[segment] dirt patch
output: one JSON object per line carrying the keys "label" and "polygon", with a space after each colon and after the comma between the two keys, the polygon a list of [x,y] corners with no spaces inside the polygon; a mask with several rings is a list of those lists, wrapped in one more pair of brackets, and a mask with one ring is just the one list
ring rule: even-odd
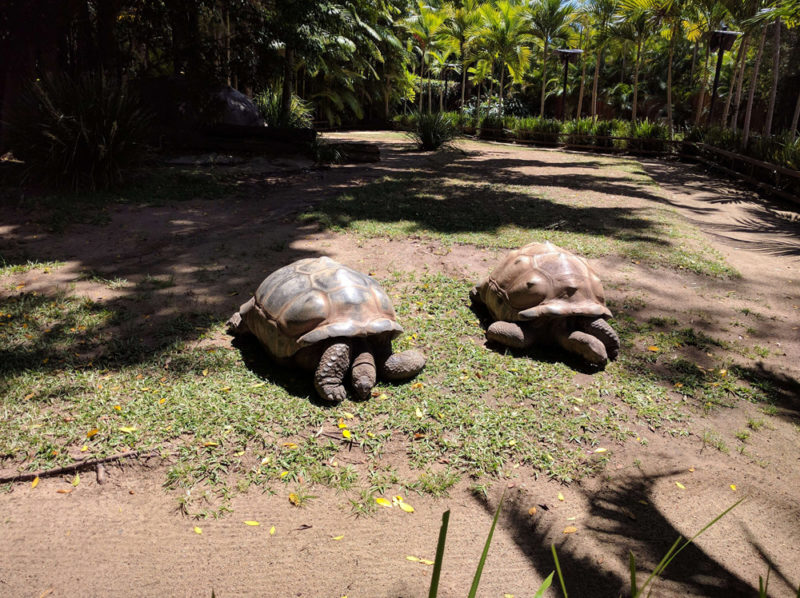
{"label": "dirt patch", "polygon": [[[742,276],[726,281],[610,256],[594,259],[615,313],[642,321],[660,317],[665,329],[689,325],[742,350],[737,363],[769,377],[786,398],[770,415],[751,403],[696,416],[689,424],[657,431],[641,424],[634,441],[605,444],[610,456],[601,475],[567,486],[539,478],[523,466],[492,485],[487,499],[462,482],[441,499],[412,494],[404,497],[416,512],[380,507],[372,517],[353,517],[346,496],[318,486],[305,508],[294,507],[282,496],[261,494],[256,488],[232,500],[233,513],[216,520],[193,521],[175,511],[175,494],[163,491],[164,467],[159,461],[109,468],[109,482],[101,486],[86,472],[76,488],[70,478],[42,479],[35,489],[20,483],[0,497],[0,594],[12,596],[131,595],[151,596],[246,595],[317,596],[425,596],[431,568],[406,558],[433,559],[442,511],[452,511],[440,596],[465,596],[502,491],[507,501],[487,562],[479,596],[530,596],[553,568],[549,545],[555,542],[571,595],[616,597],[626,589],[628,549],[637,556],[641,581],[679,535],[691,535],[740,497],[748,498],[675,561],[657,587],[658,596],[749,596],[771,566],[771,596],[790,596],[800,583],[800,513],[795,496],[800,487],[798,405],[800,370],[798,225],[790,206],[776,205],[685,164],[629,161],[577,153],[465,141],[460,147],[471,176],[541,187],[554,194],[580,196],[582,202],[602,202],[604,194],[623,195],[633,204],[667,206],[695,224]],[[283,182],[254,175],[238,195],[222,201],[194,200],[160,207],[126,206],[111,208],[107,225],[75,225],[62,234],[47,233],[32,215],[7,207],[2,211],[2,255],[67,262],[47,274],[40,269],[4,277],[2,293],[66,291],[130,312],[144,336],[153,335],[172,314],[201,309],[226,319],[268,272],[297,258],[322,254],[385,278],[393,272],[438,273],[478,282],[503,252],[418,238],[401,241],[332,233],[295,222],[295,215],[325,198],[408,169],[444,168],[461,152],[430,155],[410,152],[401,137],[371,133],[334,136],[380,142],[383,160],[378,164],[302,170]],[[402,469],[407,466],[405,443],[389,443],[382,461]],[[691,355],[698,365],[710,368],[715,348],[702,348]],[[615,179],[603,190],[591,182],[598,168]],[[341,461],[361,468],[357,455],[341,454]],[[227,345],[223,337],[199,342]]]}

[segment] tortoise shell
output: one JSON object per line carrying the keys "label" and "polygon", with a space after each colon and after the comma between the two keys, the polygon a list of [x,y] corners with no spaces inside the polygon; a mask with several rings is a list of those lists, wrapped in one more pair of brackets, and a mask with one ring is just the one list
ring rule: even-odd
{"label": "tortoise shell", "polygon": [[508,254],[503,261],[478,288],[479,297],[497,320],[510,321],[527,321],[575,316],[611,317],[611,312],[605,305],[604,291],[600,280],[584,259],[550,243],[546,242],[529,244]]}
{"label": "tortoise shell", "polygon": [[277,358],[290,357],[302,348],[336,337],[350,338],[384,334],[391,340],[404,330],[398,323],[390,299],[377,282],[368,276],[336,262],[327,257],[302,259],[275,271],[262,282],[255,293],[254,313],[247,315],[258,319],[259,338]]}

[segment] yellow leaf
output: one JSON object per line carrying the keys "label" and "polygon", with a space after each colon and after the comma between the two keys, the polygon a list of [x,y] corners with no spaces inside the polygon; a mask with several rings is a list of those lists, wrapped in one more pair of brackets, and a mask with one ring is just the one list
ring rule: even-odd
{"label": "yellow leaf", "polygon": [[24,396],[24,400],[28,400],[34,397],[35,395],[35,393],[30,393]]}
{"label": "yellow leaf", "polygon": [[162,398],[159,400],[159,404],[163,404],[165,403],[167,399],[166,398]]}
{"label": "yellow leaf", "polygon": [[88,447],[87,445],[83,445],[80,450],[81,452],[85,452],[88,451]]}
{"label": "yellow leaf", "polygon": [[416,512],[415,511],[415,509],[410,505],[404,502],[400,501],[399,503],[398,501],[398,506],[404,511],[410,513]]}
{"label": "yellow leaf", "polygon": [[345,439],[349,439],[351,438],[351,434],[349,430],[345,429],[342,430],[342,435]]}
{"label": "yellow leaf", "polygon": [[286,442],[288,443],[284,443],[283,446],[289,449],[293,449],[297,448],[298,445],[296,443],[290,442]]}
{"label": "yellow leaf", "polygon": [[723,377],[724,377],[727,375],[727,371],[726,369],[723,369],[719,370],[719,375]]}
{"label": "yellow leaf", "polygon": [[343,539],[344,537],[344,535],[340,535],[338,536],[332,537],[332,540],[334,540],[338,541]]}
{"label": "yellow leaf", "polygon": [[280,478],[283,478],[287,476],[289,472],[288,471],[284,471],[280,473]]}
{"label": "yellow leaf", "polygon": [[216,442],[208,441],[210,442],[205,442],[203,445],[203,447],[215,447],[220,445]]}
{"label": "yellow leaf", "polygon": [[55,491],[58,493],[61,494],[70,494],[73,490],[73,488],[65,489],[61,488],[63,489],[59,489]]}
{"label": "yellow leaf", "polygon": [[239,451],[233,454],[238,457],[245,455],[245,451],[243,450],[241,451]]}
{"label": "yellow leaf", "polygon": [[36,487],[39,483],[40,479],[37,475],[31,483],[31,489],[36,488]]}
{"label": "yellow leaf", "polygon": [[570,534],[574,533],[578,531],[576,527],[574,526],[569,526],[565,528],[563,532],[565,534]]}
{"label": "yellow leaf", "polygon": [[120,431],[124,433],[130,433],[135,432],[137,428],[134,426],[123,426],[119,428],[119,432]]}
{"label": "yellow leaf", "polygon": [[406,556],[405,558],[410,561],[415,562],[421,562],[421,559],[417,557],[413,556]]}
{"label": "yellow leaf", "polygon": [[735,484],[731,484],[730,487],[732,491],[736,491],[737,489],[737,488]]}
{"label": "yellow leaf", "polygon": [[536,507],[531,507],[528,511],[529,515],[533,516],[534,515],[535,515],[537,511]]}
{"label": "yellow leaf", "polygon": [[80,478],[79,473],[76,473],[75,476],[71,482],[72,486],[76,487],[78,486],[80,482]]}
{"label": "yellow leaf", "polygon": [[347,425],[341,417],[338,421],[338,426],[340,429],[344,429],[348,427]]}
{"label": "yellow leaf", "polygon": [[377,400],[382,401],[387,399],[388,397],[385,393],[381,393],[377,396]]}
{"label": "yellow leaf", "polygon": [[275,526],[271,526],[269,533],[270,535],[274,535],[276,531],[276,530]]}
{"label": "yellow leaf", "polygon": [[86,433],[87,438],[91,438],[97,434],[99,433],[99,429],[95,428],[93,428]]}
{"label": "yellow leaf", "polygon": [[119,405],[114,405],[114,409],[118,411],[121,411],[121,406]]}
{"label": "yellow leaf", "polygon": [[605,448],[599,448],[594,451],[596,453],[603,453],[607,452],[607,449]]}
{"label": "yellow leaf", "polygon": [[208,370],[206,369],[205,368],[202,372],[202,376],[206,377],[208,374]]}
{"label": "yellow leaf", "polygon": [[423,416],[423,414],[419,407],[416,407],[415,410],[415,414],[417,418],[422,418]]}
{"label": "yellow leaf", "polygon": [[418,382],[411,385],[412,390],[413,389],[420,389],[424,387],[424,384],[420,382]]}
{"label": "yellow leaf", "polygon": [[691,467],[687,470],[690,472],[694,472],[695,470],[695,468],[693,467]]}
{"label": "yellow leaf", "polygon": [[194,528],[193,529],[196,534],[202,534],[202,530],[200,527],[194,526]]}
{"label": "yellow leaf", "polygon": [[250,526],[260,526],[260,522],[252,520],[247,520],[242,522],[245,523],[243,524]]}
{"label": "yellow leaf", "polygon": [[679,382],[678,382],[674,384],[675,388],[682,388],[683,386],[683,384]]}
{"label": "yellow leaf", "polygon": [[290,493],[288,499],[289,497],[289,500],[293,505],[298,506],[300,505],[300,500],[299,496],[295,493]]}
{"label": "yellow leaf", "polygon": [[657,346],[653,345],[647,347],[647,350],[653,352],[659,352],[660,350],[661,349]]}
{"label": "yellow leaf", "polygon": [[353,419],[354,417],[354,415],[348,412],[344,412],[343,414],[345,418],[349,419]]}
{"label": "yellow leaf", "polygon": [[684,490],[685,490],[685,486],[681,483],[680,482],[676,482],[676,485],[679,489]]}
{"label": "yellow leaf", "polygon": [[565,498],[561,492],[559,492],[557,496],[557,497],[559,501],[565,501]]}
{"label": "yellow leaf", "polygon": [[391,502],[387,500],[388,499],[381,497],[379,497],[375,499],[376,503],[382,506],[386,507],[390,507],[392,506]]}

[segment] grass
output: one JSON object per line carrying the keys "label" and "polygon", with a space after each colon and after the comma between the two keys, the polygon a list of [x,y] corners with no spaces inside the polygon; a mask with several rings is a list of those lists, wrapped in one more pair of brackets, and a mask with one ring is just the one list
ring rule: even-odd
{"label": "grass", "polygon": [[[661,207],[631,208],[624,195],[604,199],[605,207],[584,205],[530,185],[494,184],[451,176],[445,169],[436,175],[419,173],[388,177],[324,202],[300,217],[302,221],[314,221],[324,228],[337,232],[350,232],[365,238],[403,239],[413,237],[434,239],[446,245],[465,244],[493,248],[515,248],[530,242],[547,240],[589,258],[601,257],[610,254],[626,256],[633,261],[719,277],[737,277],[738,273],[726,264],[722,256],[701,239],[699,233],[679,217],[674,210]],[[598,177],[598,188],[602,187],[602,177]]]}
{"label": "grass", "polygon": [[63,266],[65,262],[51,261],[47,261],[24,259],[20,259],[9,261],[0,254],[0,277],[15,274],[23,274],[35,270],[41,270],[46,274]]}

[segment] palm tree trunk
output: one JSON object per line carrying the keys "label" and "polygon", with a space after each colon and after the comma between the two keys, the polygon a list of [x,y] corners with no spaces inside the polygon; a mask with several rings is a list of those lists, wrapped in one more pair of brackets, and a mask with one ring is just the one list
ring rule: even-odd
{"label": "palm tree trunk", "polygon": [[694,76],[696,68],[696,60],[698,52],[699,40],[695,40],[693,46],[692,59],[690,73],[690,83],[693,84],[694,80]]}
{"label": "palm tree trunk", "polygon": [[632,117],[632,122],[636,122],[637,118],[638,100],[638,81],[640,65],[641,51],[642,41],[640,38],[637,43],[637,50],[634,74],[633,94]]}
{"label": "palm tree trunk", "polygon": [[504,82],[505,66],[505,62],[502,62],[501,66],[501,70],[499,88],[499,100],[498,113],[502,118],[503,112],[503,102]]}
{"label": "palm tree trunk", "polygon": [[542,76],[541,98],[540,103],[540,117],[544,117],[545,96],[546,92],[546,85],[547,81],[546,77],[547,59],[548,41],[546,38],[544,41],[543,55]]}
{"label": "palm tree trunk", "polygon": [[461,96],[461,106],[460,111],[463,112],[465,103],[465,97],[467,77],[467,62],[462,60],[462,73]]}
{"label": "palm tree trunk", "polygon": [[576,119],[580,119],[581,117],[585,83],[586,69],[586,61],[583,54],[581,56],[582,68],[580,88],[576,115]]}
{"label": "palm tree trunk", "polygon": [[425,52],[423,51],[421,58],[421,62],[419,78],[419,102],[418,113],[422,114],[423,107],[424,89],[423,87],[425,59]]}
{"label": "palm tree trunk", "polygon": [[592,93],[592,97],[591,116],[593,120],[596,118],[597,110],[597,99],[598,85],[601,51],[599,48],[596,55],[596,60],[593,83]]}
{"label": "palm tree trunk", "polygon": [[778,79],[780,70],[780,48],[781,26],[781,19],[779,15],[775,21],[773,56],[773,63],[772,84],[767,114],[763,132],[764,135],[771,135],[773,118],[777,92]]}
{"label": "palm tree trunk", "polygon": [[445,74],[445,78],[444,85],[440,85],[439,108],[439,112],[443,112],[444,110],[444,106],[443,102],[446,88],[447,88],[447,83],[446,72]]}
{"label": "palm tree trunk", "polygon": [[739,111],[741,104],[741,99],[747,63],[747,45],[749,41],[749,35],[745,33],[745,37],[743,44],[745,47],[743,54],[739,79],[736,92],[736,100],[733,119],[731,123],[731,129],[735,131],[738,127],[739,115]]}
{"label": "palm tree trunk", "polygon": [[796,103],[795,111],[794,112],[790,130],[792,136],[792,140],[796,139],[797,135],[798,122],[800,119],[800,92],[798,92],[798,97]]}
{"label": "palm tree trunk", "polygon": [[427,72],[428,78],[427,77],[428,85],[428,114],[432,114],[432,95],[431,74],[431,70],[430,65]]}
{"label": "palm tree trunk", "polygon": [[677,32],[678,25],[677,22],[673,25],[672,33],[670,40],[667,85],[667,121],[670,140],[672,137],[673,130],[672,105],[672,66],[674,55],[674,42]]}
{"label": "palm tree trunk", "polygon": [[744,38],[740,44],[732,71],[729,89],[726,100],[721,125],[724,129],[727,125],[730,108],[736,85],[738,74],[739,76],[739,66],[743,51],[746,46],[746,38]]}
{"label": "palm tree trunk", "polygon": [[699,126],[704,106],[706,86],[707,83],[708,67],[710,56],[710,48],[707,42],[706,47],[705,58],[703,70],[701,75],[700,92],[698,99],[694,123],[695,127]]}
{"label": "palm tree trunk", "polygon": [[753,72],[751,76],[750,87],[743,128],[742,147],[747,148],[750,132],[750,125],[755,92],[757,84],[759,70],[766,38],[767,28],[764,27],[762,33],[756,58],[753,68]]}

